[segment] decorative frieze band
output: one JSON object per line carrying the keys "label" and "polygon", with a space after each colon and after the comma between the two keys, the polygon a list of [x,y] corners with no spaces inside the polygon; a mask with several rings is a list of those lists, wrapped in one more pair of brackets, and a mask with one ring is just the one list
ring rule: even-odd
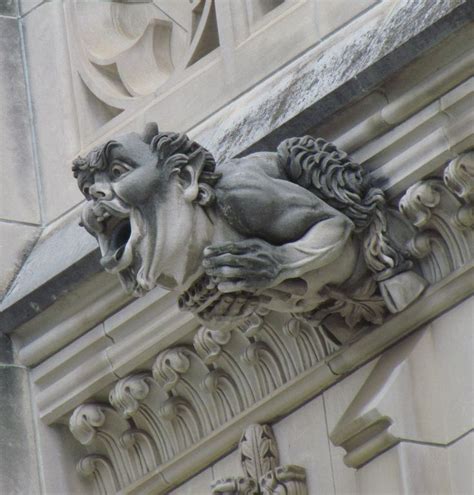
{"label": "decorative frieze band", "polygon": [[[313,367],[322,359],[336,350],[337,346],[326,338],[321,330],[300,322],[277,326],[279,322],[262,321],[257,328],[254,320],[239,328],[224,333],[202,327],[195,336],[194,347],[181,346],[168,349],[158,355],[150,370],[134,373],[118,381],[110,392],[109,403],[87,403],[76,408],[70,419],[70,429],[75,437],[89,452],[78,465],[79,472],[94,479],[98,493],[111,494],[137,480],[159,466],[171,460],[255,404],[276,391],[281,386]],[[268,493],[281,482],[300,476],[298,471],[277,468],[264,482]],[[255,474],[258,478],[269,470],[264,466]],[[248,475],[255,464],[250,461]]]}

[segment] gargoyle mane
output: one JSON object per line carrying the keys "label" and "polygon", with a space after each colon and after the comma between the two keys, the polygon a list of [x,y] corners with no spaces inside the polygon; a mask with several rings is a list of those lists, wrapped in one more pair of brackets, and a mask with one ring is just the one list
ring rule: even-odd
{"label": "gargoyle mane", "polygon": [[277,151],[280,162],[290,180],[311,191],[330,205],[343,213],[354,222],[356,232],[364,233],[364,255],[369,269],[380,279],[406,269],[411,265],[401,251],[395,247],[387,232],[386,203],[384,192],[380,189],[372,186],[370,178],[361,165],[355,162],[348,154],[321,138],[315,139],[309,135],[299,138],[290,138],[280,144]]}

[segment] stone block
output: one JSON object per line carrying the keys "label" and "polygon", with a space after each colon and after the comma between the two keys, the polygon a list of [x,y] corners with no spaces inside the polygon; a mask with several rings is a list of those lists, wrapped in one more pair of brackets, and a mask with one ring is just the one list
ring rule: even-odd
{"label": "stone block", "polygon": [[[380,358],[335,426],[330,428],[330,440],[337,446],[343,446],[347,453],[343,460],[346,465],[359,468],[384,451],[401,441],[435,444],[446,446],[473,429],[473,404],[472,395],[474,371],[471,357],[473,345],[472,338],[473,304],[474,298],[470,298],[388,351]],[[332,418],[331,410],[338,401],[327,400],[328,417]],[[325,395],[330,399],[335,392],[330,390]],[[345,401],[343,394],[339,402],[342,407]],[[346,399],[354,395],[346,392]]]}
{"label": "stone block", "polygon": [[38,445],[38,450],[41,460],[43,493],[50,495],[82,495],[94,493],[94,486],[91,478],[80,476],[75,469],[82,456],[86,455],[86,449],[77,442],[72,435],[67,425],[63,424],[46,425],[43,421],[40,420],[36,411],[34,411],[37,431]]}
{"label": "stone block", "polygon": [[[438,376],[430,378],[434,381],[434,393],[442,391],[443,395],[442,403],[446,406],[443,417],[435,428],[439,430],[441,424],[445,425],[445,443],[450,442],[474,428],[474,363],[472,359],[472,352],[474,348],[474,296],[466,300],[432,322],[432,344],[436,351],[436,359],[439,364],[439,371]],[[421,396],[424,387],[421,383],[415,391]]]}
{"label": "stone block", "polygon": [[21,266],[25,258],[28,254],[39,234],[39,228],[32,226],[23,224],[15,223],[0,222],[0,298],[1,299]]}
{"label": "stone block", "polygon": [[78,152],[80,147],[76,122],[76,113],[72,90],[71,73],[62,6],[62,2],[47,2],[29,13],[24,19],[25,49],[32,103],[32,108],[36,137],[42,188],[42,202],[46,224],[82,200],[71,172],[71,161]]}
{"label": "stone block", "polygon": [[240,455],[238,448],[232,452],[218,461],[212,466],[213,474],[213,480],[223,479],[234,476],[243,476],[243,471],[241,466]]}
{"label": "stone block", "polygon": [[462,0],[444,0],[442,1],[428,0],[424,2],[400,1],[392,2],[393,7],[385,21],[380,27],[378,34],[371,46],[374,61],[379,59],[391,52],[395,47],[399,47],[404,43],[417,35],[425,29],[448,14],[457,7],[466,2]]}
{"label": "stone block", "polygon": [[377,360],[374,360],[369,363],[350,375],[340,382],[328,389],[324,393],[324,397],[328,426],[328,430],[332,431],[343,414],[361,388],[376,365]]}
{"label": "stone block", "polygon": [[210,467],[208,468],[192,478],[191,479],[170,492],[169,491],[169,495],[206,495],[210,493],[210,487],[213,479],[212,474],[212,468]]}
{"label": "stone block", "polygon": [[19,4],[19,12],[21,16],[25,16],[26,15],[33,9],[42,3],[44,3],[44,0],[18,0]]}
{"label": "stone block", "polygon": [[453,494],[470,494],[474,493],[474,474],[472,468],[474,465],[474,431],[469,434],[464,436],[449,447],[449,470],[451,478],[451,489]]}
{"label": "stone block", "polygon": [[363,467],[358,470],[356,475],[358,489],[357,493],[367,495],[398,495],[407,494],[402,476],[399,453],[402,448],[400,445],[391,449],[374,459]]}
{"label": "stone block", "polygon": [[332,0],[328,1],[317,2],[318,8],[317,16],[319,33],[321,37],[325,37],[365,11],[378,2],[375,0],[360,0],[356,2],[349,0]]}
{"label": "stone block", "polygon": [[446,447],[421,444],[401,443],[370,462],[357,471],[358,492],[365,495],[377,494],[398,495],[419,494],[442,495],[450,494],[465,495],[473,493],[473,478],[472,474],[473,456],[473,433]]}
{"label": "stone block", "polygon": [[306,470],[308,490],[309,493],[323,493],[329,495],[334,493],[334,486],[333,482],[327,429],[323,401],[323,397],[317,397],[277,423],[273,425],[273,429],[280,453],[280,465],[292,464],[300,466]]}
{"label": "stone block", "polygon": [[17,16],[18,12],[18,9],[17,0],[2,0],[0,3],[0,15],[5,16],[9,16],[13,17]]}
{"label": "stone block", "polygon": [[0,456],[0,493],[11,495],[35,495],[40,493],[37,461],[35,455],[35,442],[29,398],[27,370],[16,366],[0,365],[0,437],[1,441]]}
{"label": "stone block", "polygon": [[40,214],[38,202],[34,161],[32,149],[30,121],[25,80],[23,69],[21,42],[18,20],[6,17],[0,17],[0,100],[2,104],[0,116],[0,162],[2,179],[0,201],[0,219],[34,223],[40,223]]}
{"label": "stone block", "polygon": [[[79,226],[80,210],[71,212],[43,230],[40,237],[18,275],[15,285],[2,302],[1,309],[13,304],[52,278],[59,274],[68,267],[76,263],[89,253],[96,249],[96,240]],[[37,270],[40,265],[42,270]]]}
{"label": "stone block", "polygon": [[5,364],[13,364],[13,358],[14,360],[13,352],[13,348],[11,340],[9,336],[0,332],[0,365]]}

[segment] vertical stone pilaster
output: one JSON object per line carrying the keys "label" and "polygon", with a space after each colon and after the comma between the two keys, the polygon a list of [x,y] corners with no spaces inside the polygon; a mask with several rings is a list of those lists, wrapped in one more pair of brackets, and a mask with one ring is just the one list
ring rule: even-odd
{"label": "vertical stone pilaster", "polygon": [[40,487],[34,430],[29,397],[28,370],[21,366],[14,364],[13,352],[11,342],[8,336],[0,333],[0,487],[0,493],[11,495],[36,495],[41,493]]}

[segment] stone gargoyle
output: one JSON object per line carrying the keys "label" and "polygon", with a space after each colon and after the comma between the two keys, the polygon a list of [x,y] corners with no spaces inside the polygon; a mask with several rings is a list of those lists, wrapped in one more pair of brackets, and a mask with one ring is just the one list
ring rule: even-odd
{"label": "stone gargoyle", "polygon": [[276,152],[262,152],[216,164],[212,154],[184,134],[159,131],[157,124],[147,124],[143,135],[132,133],[107,142],[73,163],[73,173],[86,200],[82,218],[83,226],[97,238],[102,255],[101,263],[106,271],[117,274],[126,290],[138,296],[158,285],[180,293],[179,306],[191,311],[209,328],[221,328],[242,320],[257,312],[274,311],[286,313],[317,323],[337,317],[352,328],[368,323],[381,323],[385,311],[399,312],[419,296],[427,283],[414,271],[401,243],[390,233],[391,215],[382,190],[372,186],[362,167],[331,143],[308,136],[283,140]]}

